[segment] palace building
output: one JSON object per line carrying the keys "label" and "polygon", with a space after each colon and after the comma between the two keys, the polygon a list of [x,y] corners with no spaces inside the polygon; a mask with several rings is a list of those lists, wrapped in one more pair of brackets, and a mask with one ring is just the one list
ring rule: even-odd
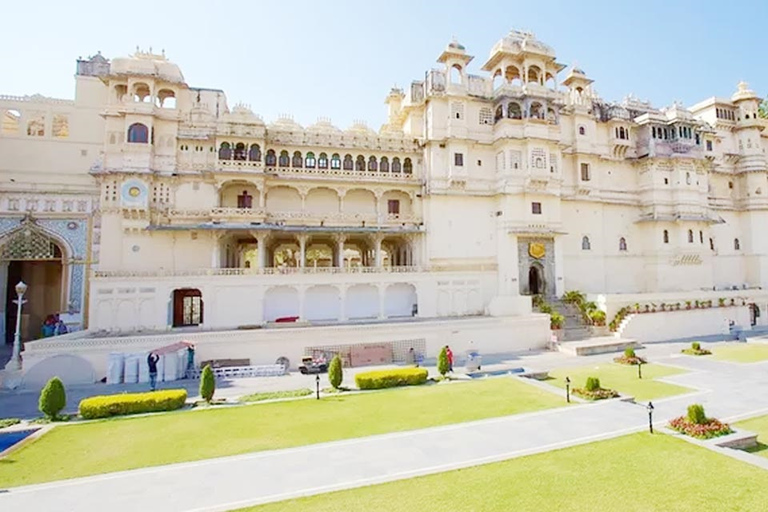
{"label": "palace building", "polygon": [[476,342],[487,351],[510,351],[544,346],[550,338],[548,318],[532,312],[530,295],[559,297],[567,290],[585,291],[611,318],[624,304],[737,294],[749,300],[753,324],[767,301],[760,290],[768,285],[768,240],[759,233],[768,220],[768,168],[765,157],[764,119],[758,115],[760,98],[742,82],[731,98],[712,98],[687,108],[677,103],[662,109],[630,96],[618,103],[600,98],[585,71],[557,62],[555,51],[530,33],[513,31],[494,44],[478,75],[467,72],[473,58],[456,40],[448,44],[424,78],[386,95],[387,121],[377,132],[360,121],[344,131],[324,118],[305,128],[286,115],[267,123],[243,103],[230,104],[223,90],[194,87],[165,55],[138,51],[132,57],[108,60],[100,55],[78,61],[75,100],[0,96],[1,132],[0,240],[6,340],[15,328],[14,283],[22,277],[31,287],[22,323],[25,340],[33,340],[46,314],[59,313],[88,332],[27,343],[25,368],[63,354],[86,359],[100,379],[106,353],[126,347],[149,348],[158,332],[172,339],[196,339],[210,357],[248,356],[253,363],[272,362],[277,354],[295,357],[309,347],[348,343],[415,344],[429,353],[449,340],[460,348]]}

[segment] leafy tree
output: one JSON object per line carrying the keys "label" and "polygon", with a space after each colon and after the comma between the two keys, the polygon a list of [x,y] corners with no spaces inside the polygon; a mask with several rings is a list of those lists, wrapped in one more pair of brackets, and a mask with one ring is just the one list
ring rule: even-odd
{"label": "leafy tree", "polygon": [[438,357],[438,361],[437,368],[439,373],[444,376],[449,372],[450,368],[446,347],[443,347],[440,352]]}
{"label": "leafy tree", "polygon": [[760,104],[758,113],[759,117],[764,118],[768,118],[768,98],[765,98]]}
{"label": "leafy tree", "polygon": [[332,360],[329,366],[328,371],[329,382],[334,389],[338,389],[341,384],[343,380],[343,375],[342,362],[341,358],[337,353]]}
{"label": "leafy tree", "polygon": [[55,420],[66,405],[66,394],[64,386],[61,380],[57,376],[50,379],[42,390],[39,399],[39,410],[50,420]]}
{"label": "leafy tree", "polygon": [[200,388],[199,390],[200,394],[204,400],[209,403],[212,401],[215,391],[216,384],[215,381],[215,377],[210,365],[206,365],[203,370],[201,375]]}

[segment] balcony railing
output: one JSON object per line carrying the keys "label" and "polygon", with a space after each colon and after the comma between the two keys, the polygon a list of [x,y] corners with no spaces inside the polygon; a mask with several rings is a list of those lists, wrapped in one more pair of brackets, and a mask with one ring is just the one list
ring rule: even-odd
{"label": "balcony railing", "polygon": [[209,209],[171,209],[167,211],[168,218],[173,221],[188,220],[193,220],[201,222],[214,221],[259,222],[266,222],[294,224],[305,224],[309,223],[327,226],[338,226],[361,225],[365,222],[365,226],[395,226],[405,224],[417,224],[421,222],[421,216],[414,214],[372,214],[345,212],[329,212],[283,211],[269,212],[262,208],[248,208],[217,207]]}

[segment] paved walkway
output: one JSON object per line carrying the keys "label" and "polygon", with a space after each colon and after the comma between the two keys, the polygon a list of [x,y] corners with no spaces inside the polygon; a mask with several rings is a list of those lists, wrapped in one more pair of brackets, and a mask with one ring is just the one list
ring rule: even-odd
{"label": "paved walkway", "polygon": [[[647,414],[645,406],[615,400],[455,425],[203,461],[150,468],[12,489],[0,494],[0,510],[95,511],[127,512],[141,509],[173,511],[224,511],[255,504],[405,478],[507,459],[617,436],[647,428]],[[668,377],[666,381],[701,389],[694,394],[655,401],[655,420],[659,425],[684,412],[686,406],[695,400],[704,404],[709,414],[727,420],[768,412],[768,393],[757,392],[768,387],[768,363],[740,365],[696,358],[671,356],[662,361],[689,369],[690,373]]]}

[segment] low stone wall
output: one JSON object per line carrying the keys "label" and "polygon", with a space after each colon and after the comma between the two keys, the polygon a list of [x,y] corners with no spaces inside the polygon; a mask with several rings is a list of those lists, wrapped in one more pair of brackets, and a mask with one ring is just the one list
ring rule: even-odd
{"label": "low stone wall", "polygon": [[749,317],[750,313],[748,306],[735,306],[733,307],[717,307],[698,309],[635,314],[628,318],[622,330],[616,334],[624,338],[633,339],[644,343],[712,335],[729,334],[729,325],[730,321],[743,327],[750,325]]}
{"label": "low stone wall", "polygon": [[196,361],[231,358],[249,358],[252,365],[274,364],[278,357],[288,357],[295,369],[307,347],[330,345],[391,342],[401,340],[425,339],[427,358],[436,357],[442,345],[449,345],[457,356],[472,348],[483,354],[516,352],[544,348],[550,340],[549,315],[533,314],[518,317],[483,317],[391,323],[325,326],[272,329],[189,332],[178,331],[166,334],[105,337],[91,337],[86,332],[27,343],[23,354],[24,372],[35,376],[35,385],[43,379],[40,368],[53,375],[58,371],[55,362],[77,358],[91,367],[94,373],[83,372],[78,376],[63,371],[73,383],[91,379],[98,380],[105,376],[109,354],[115,352],[134,353],[147,351],[180,341],[189,341],[196,345]]}

